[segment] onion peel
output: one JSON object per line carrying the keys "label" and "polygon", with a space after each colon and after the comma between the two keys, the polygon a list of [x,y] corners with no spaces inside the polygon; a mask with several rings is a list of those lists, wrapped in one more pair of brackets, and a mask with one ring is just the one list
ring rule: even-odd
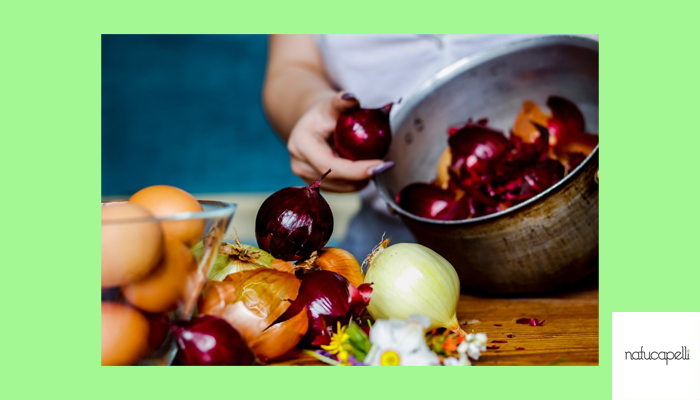
{"label": "onion peel", "polygon": [[265,361],[275,359],[280,357],[296,346],[307,331],[308,327],[308,320],[305,307],[301,312],[288,320],[274,324],[267,328],[256,338],[249,342],[249,344],[257,356]]}
{"label": "onion peel", "polygon": [[225,319],[248,341],[254,340],[280,316],[286,311],[297,296],[301,282],[292,274],[271,269],[257,269],[228,275],[224,282],[208,282],[200,301],[200,313],[217,316]]}
{"label": "onion peel", "polygon": [[358,286],[363,283],[364,275],[362,271],[362,267],[355,257],[349,252],[341,248],[329,247],[324,248],[312,254],[310,258],[306,260],[302,263],[301,268],[308,270],[318,269],[338,273],[348,280],[353,285]]}

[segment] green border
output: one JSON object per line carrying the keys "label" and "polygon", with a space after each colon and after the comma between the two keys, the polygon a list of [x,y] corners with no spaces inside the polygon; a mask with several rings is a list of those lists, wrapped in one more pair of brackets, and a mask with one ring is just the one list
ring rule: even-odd
{"label": "green border", "polygon": [[[277,398],[300,397],[356,398],[388,396],[392,398],[487,397],[522,399],[578,399],[609,398],[611,391],[611,311],[699,311],[697,229],[700,217],[695,209],[699,140],[697,125],[698,62],[694,54],[697,7],[618,5],[613,2],[497,2],[481,3],[458,1],[436,3],[316,1],[301,8],[297,2],[200,2],[196,3],[123,1],[110,3],[63,1],[1,6],[2,86],[0,93],[1,168],[7,191],[3,191],[5,253],[2,298],[5,309],[3,327],[4,391],[11,398],[164,398]],[[367,370],[327,368],[103,368],[99,366],[99,314],[95,298],[99,259],[97,205],[100,195],[100,33],[286,33],[298,31],[470,32],[547,30],[552,33],[601,33],[601,142],[602,146],[600,367],[520,367],[452,369],[424,368]]]}

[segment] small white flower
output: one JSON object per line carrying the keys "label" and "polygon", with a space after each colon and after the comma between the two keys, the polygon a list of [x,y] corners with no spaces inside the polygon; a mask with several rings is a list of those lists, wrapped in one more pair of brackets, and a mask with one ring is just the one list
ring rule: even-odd
{"label": "small white flower", "polygon": [[377,320],[371,329],[369,338],[372,346],[364,361],[366,365],[384,365],[419,366],[440,365],[438,356],[429,349],[426,343],[422,326],[414,321],[406,321],[393,318],[389,320]]}
{"label": "small white flower", "polygon": [[486,350],[487,340],[487,336],[483,333],[479,333],[475,334],[468,334],[465,341],[460,344],[457,349],[460,355],[465,353],[474,360],[478,360],[481,353]]}
{"label": "small white flower", "polygon": [[460,358],[458,359],[454,357],[449,357],[445,359],[444,358],[443,365],[446,366],[471,366],[471,362],[469,360],[466,356],[467,355],[460,355]]}

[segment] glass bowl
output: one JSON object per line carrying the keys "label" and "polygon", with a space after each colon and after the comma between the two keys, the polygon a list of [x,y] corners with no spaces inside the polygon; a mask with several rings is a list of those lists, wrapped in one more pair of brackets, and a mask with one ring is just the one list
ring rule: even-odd
{"label": "glass bowl", "polygon": [[[219,246],[226,234],[237,205],[225,202],[200,200],[203,211],[174,214],[169,216],[110,219],[101,223],[102,251],[101,299],[102,303],[102,365],[170,365],[177,351],[177,346],[169,328],[170,321],[190,318],[193,314],[208,272],[215,258]],[[166,226],[184,223],[194,224],[203,230],[201,237],[187,244],[162,234]],[[102,208],[128,203],[125,201],[102,201]]]}

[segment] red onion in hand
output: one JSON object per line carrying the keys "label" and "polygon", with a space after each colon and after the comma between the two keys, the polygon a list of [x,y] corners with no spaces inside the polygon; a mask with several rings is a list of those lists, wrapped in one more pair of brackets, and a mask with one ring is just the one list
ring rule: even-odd
{"label": "red onion in hand", "polygon": [[188,321],[175,322],[171,329],[175,335],[179,349],[178,358],[183,365],[197,366],[206,365],[216,366],[231,365],[255,365],[257,361],[255,356],[239,333],[226,320],[210,315],[200,315]]}
{"label": "red onion in hand", "polygon": [[329,170],[314,183],[305,187],[298,186],[284,188],[274,193],[265,200],[258,211],[256,218],[255,231],[258,247],[275,257],[287,261],[294,261],[307,258],[314,252],[323,248],[330,238],[333,230],[333,217],[330,207],[320,193],[319,187],[322,179],[326,177],[332,170]]}
{"label": "red onion in hand", "polygon": [[338,119],[333,137],[335,150],[341,157],[354,161],[361,160],[380,159],[384,157],[388,151],[391,141],[391,131],[389,121],[389,114],[393,104],[391,103],[379,109],[357,109],[342,113]]}

